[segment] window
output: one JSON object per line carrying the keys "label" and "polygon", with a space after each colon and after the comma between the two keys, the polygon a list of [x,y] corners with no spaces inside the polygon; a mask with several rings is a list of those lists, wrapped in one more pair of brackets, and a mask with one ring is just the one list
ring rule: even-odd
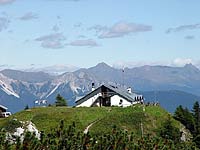
{"label": "window", "polygon": [[124,100],[120,99],[119,105],[122,105],[123,101]]}

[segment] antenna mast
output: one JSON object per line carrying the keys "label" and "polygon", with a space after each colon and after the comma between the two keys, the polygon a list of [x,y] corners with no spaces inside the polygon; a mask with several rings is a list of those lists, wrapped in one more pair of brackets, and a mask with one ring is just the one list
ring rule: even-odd
{"label": "antenna mast", "polygon": [[124,74],[125,70],[123,66],[122,71],[122,85],[124,89]]}

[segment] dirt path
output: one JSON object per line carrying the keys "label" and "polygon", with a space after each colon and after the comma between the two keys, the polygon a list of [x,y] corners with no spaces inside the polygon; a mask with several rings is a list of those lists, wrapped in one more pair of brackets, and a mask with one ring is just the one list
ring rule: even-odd
{"label": "dirt path", "polygon": [[93,122],[86,127],[84,131],[84,134],[87,134],[89,130],[92,125],[99,121],[100,120],[97,120]]}

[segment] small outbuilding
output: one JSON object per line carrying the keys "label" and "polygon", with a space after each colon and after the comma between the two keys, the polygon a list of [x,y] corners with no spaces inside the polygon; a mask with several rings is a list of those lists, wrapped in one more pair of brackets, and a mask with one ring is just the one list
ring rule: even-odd
{"label": "small outbuilding", "polygon": [[34,108],[35,106],[46,107],[48,105],[48,101],[46,100],[35,100],[34,103]]}
{"label": "small outbuilding", "polygon": [[0,117],[2,118],[10,116],[11,114],[12,113],[8,112],[7,111],[8,108],[2,105],[0,105]]}
{"label": "small outbuilding", "polygon": [[126,90],[113,86],[104,84],[95,89],[93,83],[92,91],[88,93],[88,94],[76,101],[76,107],[91,107],[98,106],[96,107],[109,106],[116,106],[125,107],[145,102],[143,96],[132,92],[131,88],[129,88]]}

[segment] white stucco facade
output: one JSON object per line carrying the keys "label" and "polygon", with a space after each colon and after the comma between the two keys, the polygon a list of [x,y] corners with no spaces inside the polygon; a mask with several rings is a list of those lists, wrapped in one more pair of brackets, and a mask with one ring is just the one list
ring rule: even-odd
{"label": "white stucco facade", "polygon": [[103,94],[99,93],[95,95],[82,103],[76,106],[77,107],[91,107],[91,106],[95,101],[98,97],[102,95]]}
{"label": "white stucco facade", "polygon": [[117,106],[126,107],[132,105],[132,103],[123,98],[118,95],[115,95],[111,97],[111,106]]}
{"label": "white stucco facade", "polygon": [[[115,106],[126,107],[139,103],[137,102],[132,102],[128,101],[122,97],[118,95],[115,95],[110,98],[111,106]],[[76,106],[77,107],[91,107],[92,105],[96,100],[100,95],[101,97],[101,93],[99,93],[95,95],[82,103]],[[97,103],[95,104],[98,106],[101,104]]]}

